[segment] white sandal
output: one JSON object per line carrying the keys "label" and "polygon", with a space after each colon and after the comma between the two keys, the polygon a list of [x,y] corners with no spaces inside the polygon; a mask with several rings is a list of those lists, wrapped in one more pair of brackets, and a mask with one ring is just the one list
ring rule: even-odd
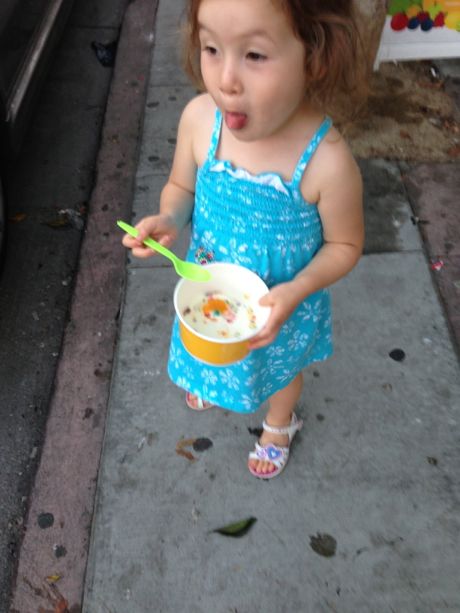
{"label": "white sandal", "polygon": [[288,435],[289,439],[288,446],[284,447],[278,446],[272,443],[265,445],[260,445],[259,441],[255,445],[255,451],[249,452],[249,460],[257,460],[268,461],[276,467],[273,471],[266,473],[259,473],[248,465],[248,469],[255,477],[263,479],[270,479],[280,474],[285,467],[289,457],[290,446],[295,434],[303,427],[303,420],[297,418],[294,412],[291,418],[291,422],[289,426],[281,427],[275,427],[268,425],[265,420],[262,425],[264,430],[273,434],[284,435]]}
{"label": "white sandal", "polygon": [[[216,406],[216,405],[204,400],[200,397],[191,393],[192,392],[186,392],[185,401],[188,407],[193,410],[198,411],[202,411],[210,409]],[[195,399],[196,407],[192,402],[191,398]]]}

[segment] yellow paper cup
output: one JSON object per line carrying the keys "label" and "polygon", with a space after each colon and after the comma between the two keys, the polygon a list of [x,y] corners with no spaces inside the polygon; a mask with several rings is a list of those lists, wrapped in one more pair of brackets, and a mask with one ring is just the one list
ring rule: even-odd
{"label": "yellow paper cup", "polygon": [[[269,291],[263,280],[257,275],[248,269],[238,265],[226,263],[212,263],[206,266],[212,275],[211,280],[204,282],[195,282],[183,278],[177,284],[174,293],[174,307],[178,318],[181,338],[185,347],[195,358],[212,365],[227,365],[241,360],[249,353],[248,340],[253,337],[263,328],[270,314],[270,308],[259,305],[259,299]],[[219,293],[249,305],[255,313],[256,327],[248,330],[247,334],[236,338],[213,338],[195,330],[184,318],[184,312],[198,302],[208,292]]]}

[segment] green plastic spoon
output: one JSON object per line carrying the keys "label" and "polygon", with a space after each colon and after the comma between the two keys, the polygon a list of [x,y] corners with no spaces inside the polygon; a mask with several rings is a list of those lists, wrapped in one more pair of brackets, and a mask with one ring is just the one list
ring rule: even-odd
{"label": "green plastic spoon", "polygon": [[[178,275],[190,280],[200,282],[211,280],[211,272],[204,267],[194,263],[183,261],[168,249],[156,241],[150,238],[146,238],[143,242],[147,246],[168,258],[171,260]],[[138,230],[132,226],[120,220],[116,222],[120,228],[133,237],[136,238],[138,234]]]}

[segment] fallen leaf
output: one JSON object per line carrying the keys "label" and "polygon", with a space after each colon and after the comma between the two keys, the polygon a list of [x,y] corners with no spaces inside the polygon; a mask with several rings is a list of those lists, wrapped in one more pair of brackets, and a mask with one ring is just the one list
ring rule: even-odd
{"label": "fallen leaf", "polygon": [[177,449],[176,447],[176,453],[181,456],[184,457],[190,461],[196,461],[197,458],[190,452],[182,449]]}
{"label": "fallen leaf", "polygon": [[54,613],[69,613],[68,604],[68,602],[64,599],[60,599],[55,605]]}
{"label": "fallen leaf", "polygon": [[318,533],[314,536],[310,536],[310,546],[316,553],[325,557],[330,557],[334,556],[336,552],[337,542],[335,538],[328,534],[324,533]]}
{"label": "fallen leaf", "polygon": [[178,441],[176,445],[176,449],[183,449],[186,447],[192,447],[196,441],[196,439],[194,438],[192,439],[182,439]]}
{"label": "fallen leaf", "polygon": [[183,439],[178,441],[176,445],[176,449],[175,450],[177,454],[191,461],[196,461],[197,458],[189,451],[185,450],[184,448],[193,446],[197,439]]}
{"label": "fallen leaf", "polygon": [[53,613],[69,613],[68,605],[68,601],[64,598],[58,588],[55,584],[50,584],[50,588],[54,595],[55,600],[53,599],[54,610]]}
{"label": "fallen leaf", "polygon": [[9,221],[13,223],[18,223],[24,220],[27,216],[25,213],[18,213],[8,218]]}
{"label": "fallen leaf", "polygon": [[57,218],[57,219],[46,222],[46,225],[51,228],[59,228],[66,227],[70,225],[70,222],[68,218],[64,216],[61,216]]}
{"label": "fallen leaf", "polygon": [[61,578],[61,575],[57,574],[55,574],[46,577],[46,581],[50,584],[54,584],[58,582]]}
{"label": "fallen leaf", "polygon": [[225,536],[236,537],[240,537],[246,534],[257,520],[254,516],[249,518],[233,523],[217,529],[213,530],[213,532],[218,533]]}

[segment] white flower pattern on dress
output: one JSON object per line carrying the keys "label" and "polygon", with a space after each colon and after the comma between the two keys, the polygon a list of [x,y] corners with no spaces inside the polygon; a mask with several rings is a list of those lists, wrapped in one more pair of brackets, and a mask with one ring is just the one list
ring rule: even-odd
{"label": "white flower pattern on dress", "polygon": [[222,368],[219,372],[221,383],[229,389],[239,390],[240,385],[240,381],[235,375],[231,368]]}
{"label": "white flower pattern on dress", "polygon": [[217,382],[218,378],[215,372],[214,372],[207,368],[206,368],[202,370],[201,375],[204,382],[208,385],[215,385]]}
{"label": "white flower pattern on dress", "polygon": [[171,346],[169,359],[171,364],[176,368],[180,368],[183,364],[183,360],[180,359],[180,357],[183,352],[183,351],[180,346]]}

